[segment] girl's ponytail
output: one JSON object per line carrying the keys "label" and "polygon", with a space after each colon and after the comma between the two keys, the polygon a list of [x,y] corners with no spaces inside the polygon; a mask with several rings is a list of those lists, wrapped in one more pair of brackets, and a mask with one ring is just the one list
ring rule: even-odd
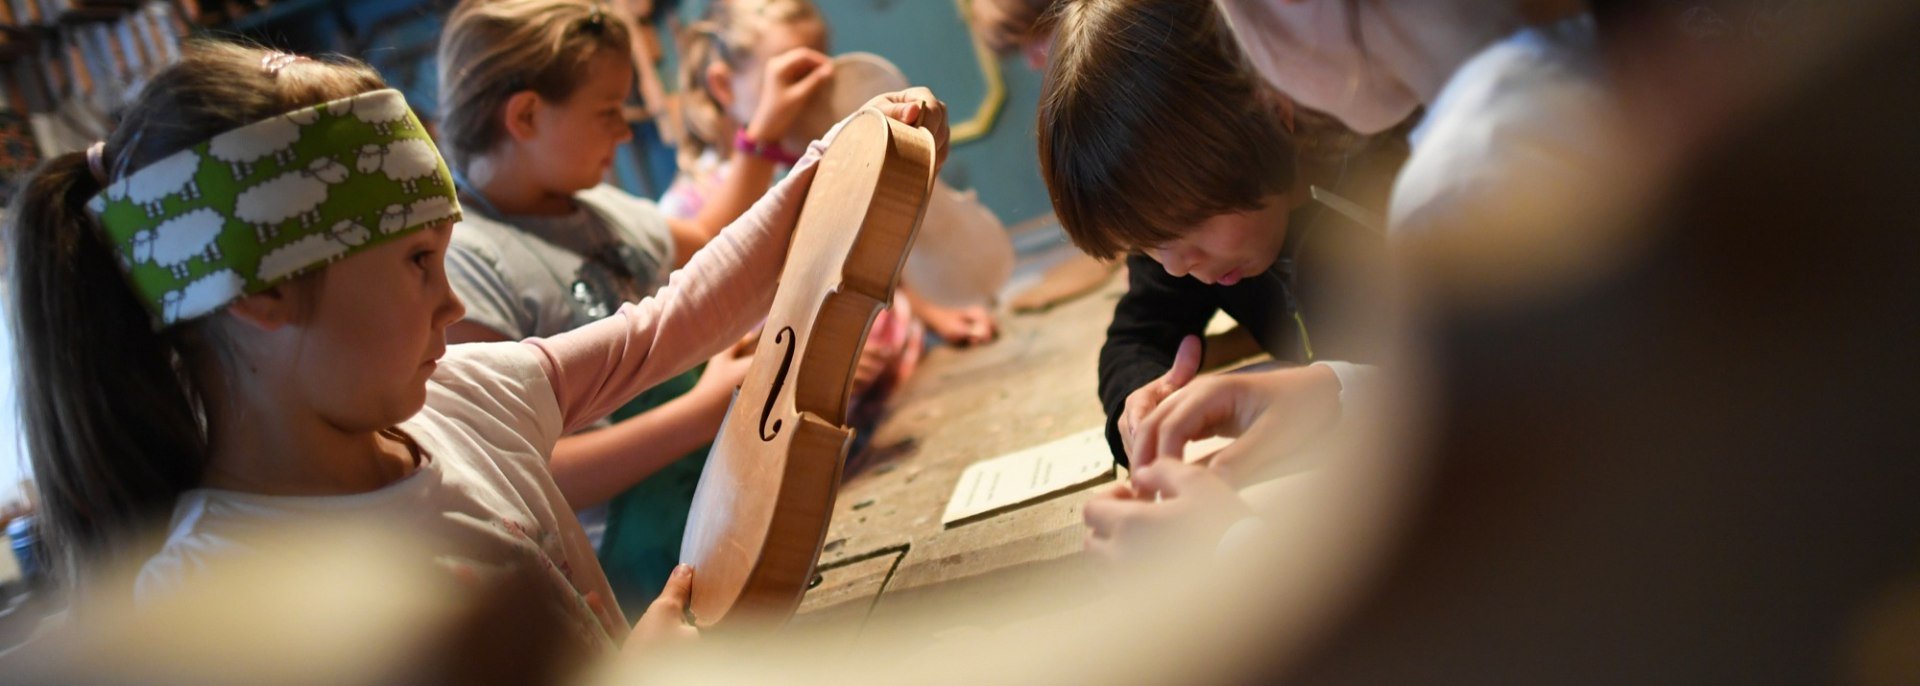
{"label": "girl's ponytail", "polygon": [[103,186],[90,172],[84,152],[49,159],[22,188],[7,215],[6,232],[18,390],[24,436],[43,511],[40,521],[57,571],[71,579],[86,562],[137,561],[152,551],[141,540],[144,534],[164,524],[177,496],[197,483],[208,452],[196,386],[184,380],[185,366],[175,339],[195,334],[196,324],[155,332],[152,316],[126,281],[117,253],[85,205]]}

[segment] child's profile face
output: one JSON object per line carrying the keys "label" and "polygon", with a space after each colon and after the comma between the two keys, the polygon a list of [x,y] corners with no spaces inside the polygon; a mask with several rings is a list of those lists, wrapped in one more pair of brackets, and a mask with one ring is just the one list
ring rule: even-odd
{"label": "child's profile face", "polygon": [[1170,275],[1191,277],[1211,285],[1232,286],[1243,279],[1266,272],[1279,257],[1286,237],[1288,217],[1288,205],[1283,194],[1268,197],[1260,208],[1252,211],[1217,215],[1207,219],[1179,238],[1159,245],[1143,248],[1142,252],[1161,264]]}
{"label": "child's profile face", "polygon": [[599,50],[588,63],[585,80],[564,100],[559,102],[541,101],[535,113],[536,135],[527,141],[528,160],[539,168],[533,177],[556,193],[569,194],[598,185],[613,164],[618,146],[632,138],[632,131],[625,119],[623,108],[634,78],[634,67],[625,54],[611,50]]}
{"label": "child's profile face", "polygon": [[464,315],[464,308],[449,286],[442,263],[452,231],[451,221],[421,230],[345,258],[327,268],[306,320],[289,325],[292,385],[304,398],[297,399],[335,427],[366,432],[390,427],[418,412],[425,402],[425,384],[446,348],[445,329]]}

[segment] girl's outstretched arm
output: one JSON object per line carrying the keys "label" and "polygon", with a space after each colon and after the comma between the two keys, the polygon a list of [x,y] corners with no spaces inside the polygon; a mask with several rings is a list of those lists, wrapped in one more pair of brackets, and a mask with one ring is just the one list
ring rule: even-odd
{"label": "girl's outstretched arm", "polygon": [[691,367],[733,344],[768,313],[787,252],[789,239],[827,137],[812,144],[792,172],[674,273],[661,291],[637,303],[626,303],[612,316],[552,337],[525,340],[539,350],[565,419],[565,431],[571,433],[612,412],[641,391]]}
{"label": "girl's outstretched arm", "polygon": [[[524,341],[536,349],[555,391],[568,434],[607,415],[645,389],[687,369],[730,346],[765,317],[771,306],[777,280],[786,260],[791,233],[822,154],[844,122],[811,145],[791,173],[707,245],[654,296],[624,305],[612,316],[556,336]],[[944,162],[948,135],[945,106],[923,87],[877,97],[868,103],[896,120],[928,129],[935,138],[938,162]]]}

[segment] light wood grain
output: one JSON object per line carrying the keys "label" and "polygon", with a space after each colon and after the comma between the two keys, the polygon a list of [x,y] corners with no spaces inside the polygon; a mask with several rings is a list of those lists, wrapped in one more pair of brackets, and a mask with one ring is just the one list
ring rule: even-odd
{"label": "light wood grain", "polygon": [[784,621],[797,607],[818,559],[852,431],[842,426],[857,355],[874,316],[889,301],[925,207],[934,169],[934,142],[926,131],[894,122],[874,109],[853,116],[823,156],[797,222],[787,260],[759,347],[714,445],[693,501],[681,557],[697,570],[690,611],[700,626]]}

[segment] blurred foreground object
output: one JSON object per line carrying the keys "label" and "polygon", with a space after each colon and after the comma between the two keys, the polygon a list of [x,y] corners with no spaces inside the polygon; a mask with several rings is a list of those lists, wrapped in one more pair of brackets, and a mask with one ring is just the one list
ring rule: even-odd
{"label": "blurred foreground object", "polygon": [[290,524],[274,530],[256,549],[218,559],[174,590],[136,605],[114,602],[75,610],[64,623],[0,659],[0,671],[8,684],[533,684],[562,682],[584,666],[586,657],[567,635],[566,624],[544,593],[535,569],[482,578],[462,578],[435,564],[423,563],[417,551],[436,545],[371,521]]}

